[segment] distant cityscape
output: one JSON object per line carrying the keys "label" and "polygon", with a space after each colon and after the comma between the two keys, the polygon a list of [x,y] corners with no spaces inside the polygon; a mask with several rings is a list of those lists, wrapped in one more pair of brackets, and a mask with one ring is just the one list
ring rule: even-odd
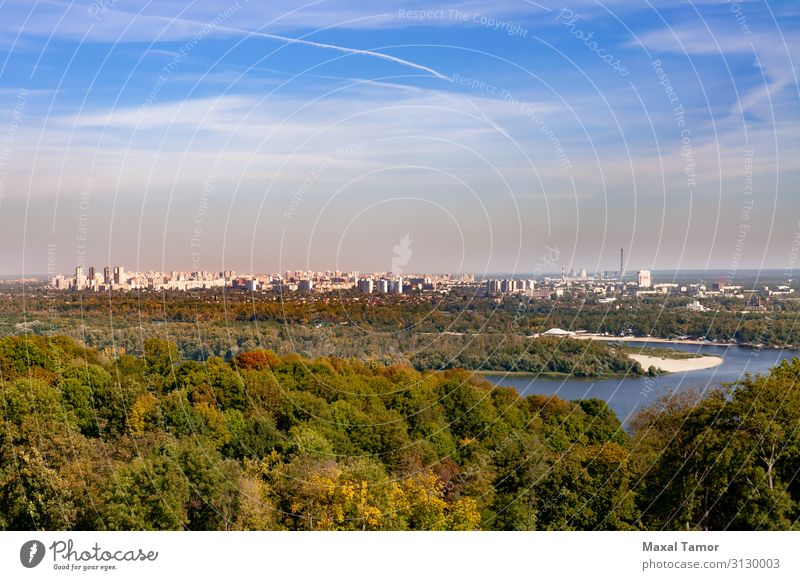
{"label": "distant cityscape", "polygon": [[[123,266],[106,267],[101,271],[93,267],[77,266],[73,276],[57,275],[49,280],[49,287],[56,290],[105,292],[110,291],[187,291],[226,288],[262,293],[296,293],[300,294],[340,292],[355,292],[368,295],[436,293],[443,294],[456,293],[481,294],[499,299],[509,295],[519,295],[534,299],[554,300],[568,293],[573,296],[594,296],[599,303],[611,303],[621,298],[667,295],[679,295],[699,298],[721,296],[740,298],[755,298],[756,307],[761,296],[792,296],[796,290],[785,284],[764,285],[746,289],[740,285],[726,284],[724,278],[711,282],[700,281],[693,283],[659,282],[654,279],[650,270],[642,269],[627,277],[624,270],[589,275],[585,269],[567,271],[562,267],[561,275],[545,274],[536,278],[519,276],[495,277],[477,277],[473,274],[397,274],[389,272],[362,274],[357,271],[287,271],[283,273],[241,274],[231,270],[217,272],[201,271],[139,272],[129,271]],[[706,309],[698,300],[686,305],[689,310],[702,311]]]}

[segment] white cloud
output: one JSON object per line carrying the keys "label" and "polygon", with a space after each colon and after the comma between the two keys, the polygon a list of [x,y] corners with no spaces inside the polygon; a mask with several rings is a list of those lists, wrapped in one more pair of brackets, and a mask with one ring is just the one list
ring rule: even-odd
{"label": "white cloud", "polygon": [[[637,40],[657,54],[668,52],[694,57],[719,56],[723,61],[723,65],[731,69],[736,84],[742,84],[741,66],[736,59],[747,58],[754,69],[763,71],[765,79],[730,96],[732,113],[752,112],[767,120],[772,116],[771,106],[776,106],[781,99],[788,98],[796,102],[798,95],[798,80],[795,67],[800,63],[800,40],[793,30],[778,31],[774,25],[767,30],[745,34],[739,29],[730,25],[736,23],[731,14],[730,21],[722,23],[717,19],[713,23],[687,22],[669,28],[655,30],[639,36]],[[698,63],[698,69],[707,70],[703,63]],[[724,69],[719,69],[716,74],[724,74]],[[788,42],[784,43],[783,37],[788,38]]]}

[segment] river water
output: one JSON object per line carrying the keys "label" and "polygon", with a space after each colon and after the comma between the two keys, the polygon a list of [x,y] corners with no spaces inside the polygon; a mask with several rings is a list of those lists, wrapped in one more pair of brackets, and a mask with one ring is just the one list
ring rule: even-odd
{"label": "river water", "polygon": [[515,387],[523,395],[537,394],[554,395],[569,401],[593,398],[604,399],[625,426],[639,409],[652,403],[661,395],[693,388],[702,392],[716,387],[725,382],[734,382],[743,377],[745,373],[765,373],[782,360],[800,356],[800,351],[781,349],[756,349],[738,346],[643,343],[624,343],[635,348],[646,346],[662,348],[666,347],[696,353],[723,357],[722,364],[714,368],[663,375],[655,378],[635,377],[608,379],[575,378],[557,379],[546,377],[493,374],[484,377],[496,385]]}

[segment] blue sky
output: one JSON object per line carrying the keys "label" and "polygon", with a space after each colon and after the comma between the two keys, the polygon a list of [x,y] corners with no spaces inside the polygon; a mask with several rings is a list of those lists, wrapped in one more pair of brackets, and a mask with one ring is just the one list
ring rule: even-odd
{"label": "blue sky", "polygon": [[68,272],[77,264],[121,263],[136,269],[232,269],[257,272],[296,269],[387,270],[401,235],[413,239],[409,271],[533,271],[552,247],[569,269],[616,270],[619,247],[626,247],[629,268],[794,268],[794,238],[800,233],[798,44],[800,7],[797,2],[576,2],[546,5],[533,2],[382,2],[376,7],[357,2],[149,2],[98,0],[94,2],[2,2],[0,12],[0,270],[9,273]]}

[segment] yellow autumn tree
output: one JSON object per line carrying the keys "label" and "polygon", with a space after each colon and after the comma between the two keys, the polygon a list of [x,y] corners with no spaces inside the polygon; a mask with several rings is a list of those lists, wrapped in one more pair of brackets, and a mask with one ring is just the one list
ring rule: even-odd
{"label": "yellow autumn tree", "polygon": [[270,477],[274,481],[273,488],[291,513],[287,522],[288,527],[310,530],[370,530],[385,529],[384,512],[388,506],[390,485],[382,467],[376,463],[365,459],[351,460],[341,465],[330,459],[315,459],[305,457],[294,459],[291,463],[278,467]]}
{"label": "yellow autumn tree", "polygon": [[129,432],[133,435],[141,435],[149,428],[156,426],[159,418],[158,401],[154,395],[150,393],[144,393],[137,397],[132,406],[127,418],[127,427]]}
{"label": "yellow autumn tree", "polygon": [[437,530],[465,530],[476,529],[480,521],[477,502],[469,497],[461,498],[452,503],[446,502],[444,484],[432,471],[427,470],[413,474],[394,483],[390,494],[392,519],[390,529]]}

